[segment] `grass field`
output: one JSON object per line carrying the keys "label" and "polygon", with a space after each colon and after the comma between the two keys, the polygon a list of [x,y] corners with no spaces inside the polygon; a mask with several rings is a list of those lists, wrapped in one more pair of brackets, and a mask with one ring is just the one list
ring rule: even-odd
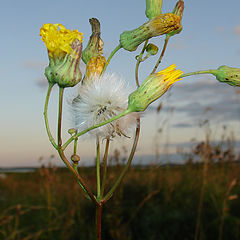
{"label": "grass field", "polygon": [[[108,240],[152,240],[215,239],[240,239],[240,201],[238,197],[240,193],[239,178],[240,168],[237,157],[229,150],[224,151],[201,142],[194,150],[187,164],[179,166],[164,166],[132,167],[122,183],[103,210],[103,239]],[[88,240],[95,239],[95,208],[92,202],[84,198],[81,190],[71,173],[65,168],[57,168],[50,166],[44,166],[35,172],[23,173],[8,173],[0,179],[0,239],[22,240],[33,239],[77,239]],[[92,189],[96,189],[95,168],[80,168],[80,172],[87,181]],[[108,169],[108,184],[111,184],[118,175],[122,165],[114,166]],[[193,164],[192,161],[196,156],[201,157],[204,162],[200,164]]]}

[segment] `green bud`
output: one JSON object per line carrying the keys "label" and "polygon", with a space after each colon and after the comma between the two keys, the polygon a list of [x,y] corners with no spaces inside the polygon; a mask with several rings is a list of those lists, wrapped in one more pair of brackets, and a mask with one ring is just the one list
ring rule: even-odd
{"label": "green bud", "polygon": [[218,81],[227,83],[228,84],[233,86],[237,86],[240,87],[240,69],[238,68],[234,68],[230,67],[223,65],[225,66],[221,66],[216,70],[215,70],[212,72],[216,77]]}
{"label": "green bud", "polygon": [[146,0],[146,9],[145,13],[146,15],[149,19],[150,20],[157,16],[161,14],[162,2],[162,0]]}
{"label": "green bud", "polygon": [[68,132],[70,135],[74,135],[76,133],[76,129],[72,128],[68,130]]}
{"label": "green bud", "polygon": [[158,47],[155,45],[150,43],[150,44],[147,45],[146,49],[147,53],[149,53],[151,55],[156,55],[158,51]]}
{"label": "green bud", "polygon": [[167,68],[155,74],[151,74],[138,88],[138,89],[129,95],[128,105],[128,109],[132,112],[141,112],[145,110],[152,102],[156,100],[166,92],[174,82],[178,81],[183,72],[180,70],[175,70],[176,66],[173,64]]}
{"label": "green bud", "polygon": [[56,83],[61,87],[65,88],[66,87],[72,87],[76,85],[76,84],[80,82],[82,75],[79,68],[80,61],[81,57],[82,48],[82,44],[77,38],[71,45],[72,49],[73,49],[72,53],[68,54],[66,54],[64,58],[60,61],[55,63],[50,62],[49,66],[45,69],[45,75],[50,83]]}
{"label": "green bud", "polygon": [[153,37],[155,37],[161,35],[166,34],[178,29],[180,25],[180,17],[172,13],[167,13],[165,14],[161,14],[150,20],[139,27],[138,28],[131,31],[124,31],[120,36],[120,43],[123,48],[128,51],[135,51],[140,44]]}
{"label": "green bud", "polygon": [[102,55],[103,51],[103,42],[101,38],[100,37],[101,32],[100,31],[100,23],[97,18],[93,18],[88,21],[90,22],[92,29],[92,35],[91,35],[88,43],[86,48],[83,51],[82,56],[82,60],[83,60],[85,64],[87,64],[89,60],[93,57],[100,55]]}
{"label": "green bud", "polygon": [[71,161],[72,159],[73,163],[77,164],[80,160],[80,159],[79,155],[74,154],[74,155],[71,156]]}

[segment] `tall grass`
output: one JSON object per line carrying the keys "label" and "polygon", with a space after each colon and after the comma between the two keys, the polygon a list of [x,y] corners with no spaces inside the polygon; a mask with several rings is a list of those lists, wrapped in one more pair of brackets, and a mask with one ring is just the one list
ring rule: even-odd
{"label": "tall grass", "polygon": [[[196,145],[191,154],[191,161],[184,165],[168,167],[150,166],[146,167],[138,166],[132,167],[121,185],[111,199],[109,203],[104,209],[102,234],[104,240],[132,240],[191,239],[220,239],[240,239],[240,202],[239,198],[240,190],[238,177],[240,172],[239,159],[234,153],[234,149],[224,149],[206,141]],[[95,219],[95,212],[91,202],[83,197],[75,180],[66,169],[59,169],[50,165],[41,167],[38,171],[29,173],[9,173],[6,178],[0,179],[0,239],[18,240],[35,239],[95,239],[95,234],[92,229]],[[109,167],[107,183],[113,181],[117,176],[122,164],[121,153],[116,151],[112,161],[116,163]],[[90,188],[95,189],[94,168],[80,168],[80,170],[89,182]],[[200,156],[207,158],[203,163],[193,163]]]}

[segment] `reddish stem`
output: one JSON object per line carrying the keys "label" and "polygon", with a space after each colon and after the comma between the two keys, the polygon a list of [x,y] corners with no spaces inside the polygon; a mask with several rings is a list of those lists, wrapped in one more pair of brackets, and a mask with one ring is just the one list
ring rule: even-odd
{"label": "reddish stem", "polygon": [[96,212],[96,234],[97,238],[95,239],[100,240],[101,240],[101,230],[102,214],[102,209],[103,205],[100,201],[100,203],[101,204],[97,205]]}

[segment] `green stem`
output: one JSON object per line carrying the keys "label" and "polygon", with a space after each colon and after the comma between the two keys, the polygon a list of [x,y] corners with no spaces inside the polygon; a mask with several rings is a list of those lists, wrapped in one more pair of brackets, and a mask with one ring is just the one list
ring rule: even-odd
{"label": "green stem", "polygon": [[63,88],[60,88],[59,91],[59,103],[58,122],[58,151],[59,155],[63,161],[70,170],[80,182],[83,188],[88,195],[96,205],[100,205],[99,204],[95,197],[91,192],[78,173],[74,168],[69,162],[66,157],[61,146],[62,142],[61,134],[62,116],[63,98]]}
{"label": "green stem", "polygon": [[[77,181],[80,186],[84,191],[85,193],[85,197],[90,200],[91,200],[89,196],[87,191],[85,189],[81,182],[80,182],[78,178],[77,177]],[[77,173],[79,176],[78,166],[77,168],[78,164],[74,163],[73,162],[73,167],[74,169]]]}
{"label": "green stem", "polygon": [[130,166],[136,150],[137,144],[139,139],[140,129],[140,118],[138,118],[137,121],[137,125],[135,135],[134,142],[132,147],[131,152],[129,156],[128,161],[122,172],[117,180],[110,190],[106,195],[103,200],[103,202],[104,202],[108,201],[111,197],[113,193],[121,182],[126,173]]}
{"label": "green stem", "polygon": [[[73,154],[76,155],[77,149],[77,144],[78,138],[75,138],[74,141],[74,147]],[[77,130],[76,133],[77,135]]]}
{"label": "green stem", "polygon": [[58,120],[58,147],[61,148],[62,142],[61,133],[62,117],[63,100],[63,98],[64,88],[59,87],[59,105]]}
{"label": "green stem", "polygon": [[126,110],[110,119],[106,120],[108,121],[102,122],[86,129],[71,137],[67,140],[67,141],[62,147],[63,151],[75,138],[77,138],[86,133],[94,129],[105,125],[122,117],[132,112],[132,110],[130,109],[126,109]]}
{"label": "green stem", "polygon": [[208,70],[204,70],[192,72],[184,74],[183,74],[178,78],[181,78],[194,75],[203,74],[215,74],[216,72],[216,70],[210,69]]}
{"label": "green stem", "polygon": [[101,74],[103,74],[105,71],[110,61],[117,51],[122,48],[121,44],[119,44],[111,53],[106,62],[104,66],[103,70]]}
{"label": "green stem", "polygon": [[166,49],[170,36],[166,36],[163,48],[159,58],[151,74],[155,73],[155,72],[157,69],[162,60],[163,57],[166,50]]}
{"label": "green stem", "polygon": [[148,40],[146,40],[142,50],[139,56],[138,57],[135,69],[135,77],[136,83],[138,87],[140,86],[138,76],[139,66],[142,61],[142,56],[148,43]]}
{"label": "green stem", "polygon": [[52,136],[49,126],[47,113],[49,101],[50,96],[52,88],[54,84],[50,83],[49,84],[49,85],[46,97],[44,109],[44,117],[46,130],[50,141],[54,148],[57,149],[58,147],[56,143],[55,142],[54,138]]}
{"label": "green stem", "polygon": [[110,141],[109,137],[106,141],[105,151],[103,159],[103,175],[102,180],[101,191],[101,195],[100,196],[102,200],[104,193],[105,183],[107,172],[107,162],[109,147]]}
{"label": "green stem", "polygon": [[93,202],[97,205],[99,205],[99,203],[96,199],[96,198],[90,190],[82,178],[69,162],[66,157],[64,153],[62,148],[58,150],[59,155],[65,164],[78,180],[79,180],[80,184],[84,190]]}
{"label": "green stem", "polygon": [[100,183],[101,185],[100,180],[100,147],[99,140],[97,137],[96,146],[96,168],[97,184],[97,199],[99,202],[100,198],[101,188]]}

